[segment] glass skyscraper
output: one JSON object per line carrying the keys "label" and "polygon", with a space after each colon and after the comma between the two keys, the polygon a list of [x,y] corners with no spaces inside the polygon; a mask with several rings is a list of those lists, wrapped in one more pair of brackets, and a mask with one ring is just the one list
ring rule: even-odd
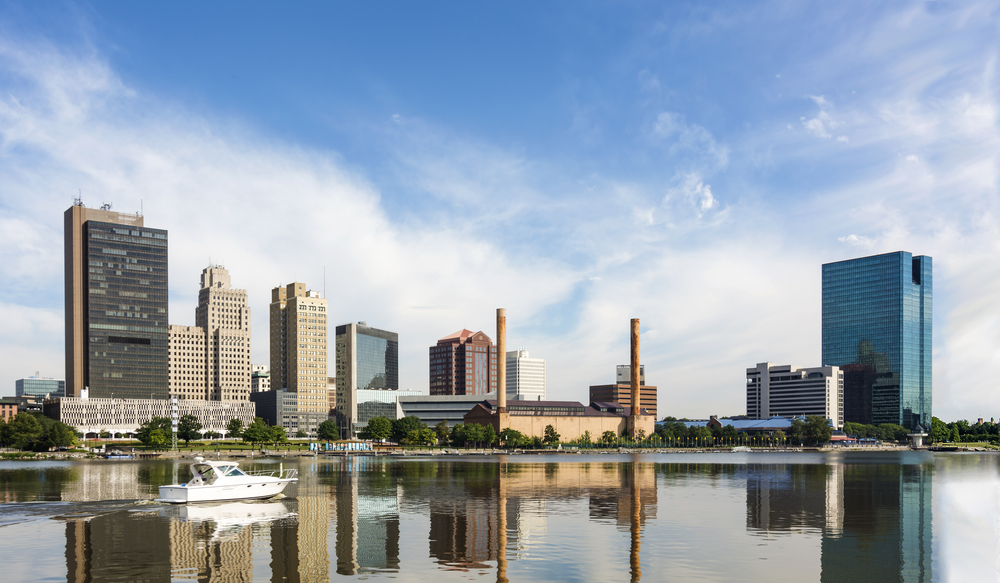
{"label": "glass skyscraper", "polygon": [[[336,327],[336,368],[337,388],[336,407],[337,423],[345,437],[353,436],[372,416],[380,416],[379,412],[389,410],[381,404],[394,403],[397,396],[415,394],[399,390],[398,345],[398,334],[370,327],[363,323],[341,325]],[[386,395],[386,399],[374,398],[382,394]],[[362,397],[366,406],[362,406]]]}
{"label": "glass skyscraper", "polygon": [[110,205],[97,209],[84,208],[79,202],[65,212],[66,310],[66,396],[79,397],[83,388],[89,387],[91,397],[141,399],[168,398],[168,249],[167,230],[145,227],[142,215],[111,212]]}
{"label": "glass skyscraper", "polygon": [[870,424],[889,423],[899,424],[911,430],[930,428],[932,413],[932,258],[903,251],[824,264],[822,268],[822,362],[824,366],[840,366],[845,376],[844,405],[844,421]]}

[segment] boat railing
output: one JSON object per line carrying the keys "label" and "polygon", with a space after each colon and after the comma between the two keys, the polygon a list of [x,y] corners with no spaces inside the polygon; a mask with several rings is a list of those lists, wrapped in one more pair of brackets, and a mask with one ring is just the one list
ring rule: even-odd
{"label": "boat railing", "polygon": [[265,470],[243,471],[246,475],[258,477],[274,477],[280,479],[292,479],[297,478],[298,470],[296,469],[279,469],[277,470]]}

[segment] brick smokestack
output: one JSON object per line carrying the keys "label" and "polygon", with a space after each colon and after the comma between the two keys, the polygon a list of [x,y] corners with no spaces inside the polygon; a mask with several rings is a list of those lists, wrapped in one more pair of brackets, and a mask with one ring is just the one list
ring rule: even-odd
{"label": "brick smokestack", "polygon": [[631,319],[631,362],[630,366],[631,380],[631,416],[638,416],[640,411],[640,345],[639,334],[640,326],[638,317]]}
{"label": "brick smokestack", "polygon": [[497,397],[498,413],[506,413],[506,310],[498,307],[497,312]]}

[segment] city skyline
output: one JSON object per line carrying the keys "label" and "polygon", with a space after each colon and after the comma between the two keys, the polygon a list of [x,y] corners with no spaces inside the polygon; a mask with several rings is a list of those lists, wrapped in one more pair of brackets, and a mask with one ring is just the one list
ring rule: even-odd
{"label": "city skyline", "polygon": [[[993,416],[998,404],[992,380],[1000,371],[1000,313],[990,285],[999,278],[997,166],[1000,144],[991,63],[997,9],[985,3],[948,7],[914,4],[833,7],[725,4],[710,8],[552,4],[544,7],[393,7],[300,5],[277,12],[246,12],[243,27],[224,26],[232,7],[210,6],[196,23],[145,6],[11,3],[1,8],[0,75],[0,225],[0,319],[0,385],[32,374],[64,379],[62,213],[78,195],[93,209],[113,201],[115,212],[144,212],[153,226],[170,232],[169,323],[192,326],[198,291],[190,283],[206,264],[223,264],[247,291],[255,329],[251,362],[269,362],[267,291],[285,281],[307,281],[329,301],[331,325],[367,320],[400,334],[400,389],[428,392],[427,346],[458,327],[490,331],[495,306],[510,309],[509,347],[528,346],[546,357],[548,399],[585,400],[588,385],[605,384],[629,341],[620,321],[643,318],[643,363],[659,394],[659,415],[702,417],[743,413],[746,366],[761,361],[821,366],[821,264],[901,250],[935,258],[934,414],[945,420]],[[275,33],[263,46],[254,40],[262,29]]]}

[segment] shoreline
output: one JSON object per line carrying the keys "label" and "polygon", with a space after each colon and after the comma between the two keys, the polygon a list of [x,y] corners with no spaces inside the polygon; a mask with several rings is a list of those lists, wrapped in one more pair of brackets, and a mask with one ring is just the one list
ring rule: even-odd
{"label": "shoreline", "polygon": [[696,448],[620,448],[544,450],[463,449],[411,450],[404,449],[391,453],[382,452],[344,451],[317,452],[307,451],[271,452],[263,453],[238,450],[227,452],[207,451],[163,452],[145,453],[146,457],[110,459],[92,453],[74,452],[9,452],[13,457],[4,457],[1,461],[27,461],[102,460],[110,462],[127,461],[185,460],[195,457],[253,460],[258,459],[279,459],[365,457],[396,458],[456,456],[486,457],[497,456],[579,455],[586,454],[611,455],[634,454],[723,454],[742,453],[765,454],[814,453],[859,453],[920,451],[935,453],[1000,453],[1000,450],[983,447],[926,447],[914,448],[909,446],[825,447],[802,447],[785,448],[752,448],[748,450],[734,451],[730,449]]}

